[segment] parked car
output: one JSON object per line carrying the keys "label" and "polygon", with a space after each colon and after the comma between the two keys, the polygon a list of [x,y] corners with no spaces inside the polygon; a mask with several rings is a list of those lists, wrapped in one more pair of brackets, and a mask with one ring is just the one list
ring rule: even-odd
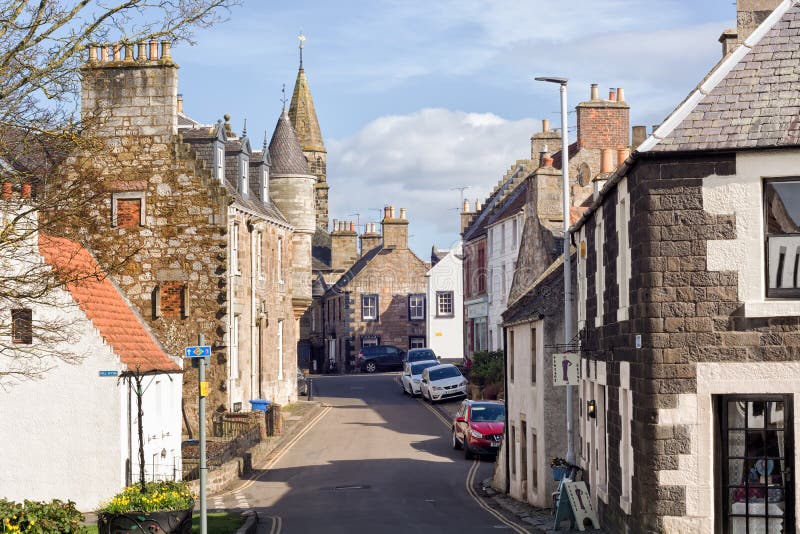
{"label": "parked car", "polygon": [[420,392],[421,396],[430,402],[434,402],[450,398],[462,396],[466,396],[467,381],[455,365],[449,364],[441,364],[427,368],[422,371],[420,386]]}
{"label": "parked car", "polygon": [[300,369],[297,369],[297,387],[298,395],[308,395],[308,382],[306,377]]}
{"label": "parked car", "polygon": [[363,372],[373,373],[380,370],[401,370],[403,367],[403,357],[405,353],[397,347],[389,345],[379,345],[375,346],[362,347],[356,358],[356,364]]}
{"label": "parked car", "polygon": [[416,396],[420,394],[421,373],[427,368],[439,365],[439,361],[434,360],[426,361],[407,363],[405,364],[403,373],[401,377],[401,386],[404,393],[412,396]]}
{"label": "parked car", "polygon": [[416,349],[410,349],[404,358],[404,362],[411,363],[419,361],[439,361],[440,359],[434,352],[431,348],[418,348]]}
{"label": "parked car", "polygon": [[454,449],[464,449],[465,458],[470,459],[476,454],[496,456],[502,442],[505,425],[505,406],[503,402],[497,401],[488,401],[466,400],[461,404],[452,424],[452,445]]}

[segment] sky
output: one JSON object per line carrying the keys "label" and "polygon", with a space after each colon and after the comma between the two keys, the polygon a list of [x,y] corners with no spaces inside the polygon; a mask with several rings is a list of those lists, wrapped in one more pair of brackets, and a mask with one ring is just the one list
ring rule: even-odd
{"label": "sky", "polygon": [[459,240],[460,187],[469,200],[484,199],[514,161],[530,157],[530,136],[540,130],[543,117],[560,124],[558,86],[534,81],[535,76],[557,76],[569,78],[570,137],[574,139],[575,105],[589,97],[590,83],[598,83],[605,97],[611,87],[623,87],[631,110],[631,125],[659,125],[721,58],[720,32],[735,25],[735,0],[383,0],[295,1],[247,0],[224,15],[226,20],[194,35],[195,45],[179,44],[172,53],[179,66],[179,91],[184,96],[184,111],[197,120],[210,123],[229,113],[233,128],[240,132],[245,118],[253,146],[260,146],[265,130],[270,137],[280,114],[283,83],[290,98],[298,68],[298,33],[305,34],[304,65],[328,153],[328,180],[330,187],[330,218],[376,223],[383,205],[408,208],[410,247],[424,259],[429,259],[431,247],[449,248]]}

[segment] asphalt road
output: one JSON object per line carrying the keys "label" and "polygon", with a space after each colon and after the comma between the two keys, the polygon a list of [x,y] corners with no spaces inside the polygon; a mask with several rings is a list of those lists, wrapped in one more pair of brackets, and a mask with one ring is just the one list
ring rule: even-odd
{"label": "asphalt road", "polygon": [[394,374],[319,377],[314,380],[314,397],[329,406],[305,433],[289,447],[281,452],[256,481],[247,483],[228,497],[233,502],[224,507],[254,508],[261,518],[259,533],[347,533],[440,532],[475,533],[502,530],[513,532],[514,528],[484,508],[468,489],[467,480],[480,480],[491,475],[494,464],[491,460],[466,461],[461,451],[452,450],[449,426],[425,405],[402,394]]}

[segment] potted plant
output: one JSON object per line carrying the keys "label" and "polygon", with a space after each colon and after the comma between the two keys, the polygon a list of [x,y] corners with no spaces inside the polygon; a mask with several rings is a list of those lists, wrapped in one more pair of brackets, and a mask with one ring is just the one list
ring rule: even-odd
{"label": "potted plant", "polygon": [[566,459],[560,457],[556,457],[550,460],[550,465],[552,469],[554,481],[561,481],[565,476],[571,467],[572,467]]}
{"label": "potted plant", "polygon": [[139,485],[129,486],[115,496],[98,511],[98,534],[133,531],[160,533],[169,533],[190,534],[194,496],[185,482],[146,482],[144,493]]}

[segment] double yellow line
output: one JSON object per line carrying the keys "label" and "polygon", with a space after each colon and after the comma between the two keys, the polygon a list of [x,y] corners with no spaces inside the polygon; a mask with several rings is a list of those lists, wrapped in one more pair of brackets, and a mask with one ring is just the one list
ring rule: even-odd
{"label": "double yellow line", "polygon": [[272,521],[272,525],[270,529],[270,534],[280,534],[282,526],[282,521],[281,517],[277,516],[267,516]]}
{"label": "double yellow line", "polygon": [[[468,473],[465,483],[466,491],[480,507],[489,513],[502,523],[509,527],[515,532],[519,534],[527,534],[529,531],[517,524],[507,519],[501,514],[487,505],[478,493],[474,489],[475,480],[480,464],[480,460],[476,458],[473,463]],[[420,398],[416,398],[418,402],[437,417],[448,429],[452,429],[452,422],[446,419],[439,410],[430,405]]]}

